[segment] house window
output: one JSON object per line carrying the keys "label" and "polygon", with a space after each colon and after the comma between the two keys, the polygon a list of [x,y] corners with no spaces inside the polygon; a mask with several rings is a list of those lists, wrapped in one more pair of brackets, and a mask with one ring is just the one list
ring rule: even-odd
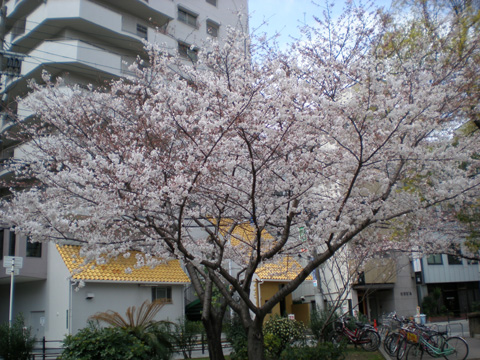
{"label": "house window", "polygon": [[442,255],[440,254],[432,254],[427,257],[427,261],[428,265],[439,265],[443,264],[442,257]]}
{"label": "house window", "polygon": [[158,287],[152,287],[152,301],[159,300],[161,300],[166,303],[172,303],[172,288],[169,286],[160,286]]}
{"label": "house window", "polygon": [[451,265],[457,265],[462,264],[462,259],[460,257],[453,255],[448,255],[448,264]]}
{"label": "house window", "polygon": [[146,40],[147,40],[148,36],[147,37],[148,28],[145,26],[141,24],[137,24],[136,27],[136,31],[137,35],[141,37]]}
{"label": "house window", "polygon": [[206,0],[206,2],[212,5],[217,6],[217,0]]}
{"label": "house window", "polygon": [[11,231],[10,229],[9,239],[9,243],[8,256],[15,256],[16,237],[16,235],[13,229]]}
{"label": "house window", "polygon": [[207,20],[206,25],[206,33],[214,37],[218,37],[219,28],[219,24],[216,23],[210,20]]}
{"label": "house window", "polygon": [[178,20],[187,24],[194,27],[197,27],[197,15],[190,12],[182,8],[178,8]]}
{"label": "house window", "polygon": [[197,60],[197,50],[195,49],[191,49],[191,46],[187,44],[178,42],[178,51],[179,55],[185,58],[189,58],[192,62],[196,62]]}
{"label": "house window", "polygon": [[450,247],[450,252],[452,253],[448,255],[448,264],[451,265],[457,265],[462,264],[462,258],[457,255],[460,255],[461,254],[460,249],[458,246],[452,244]]}
{"label": "house window", "polygon": [[32,243],[27,237],[26,248],[26,257],[35,257],[39,258],[41,257],[42,249],[42,243],[38,242],[34,242]]}

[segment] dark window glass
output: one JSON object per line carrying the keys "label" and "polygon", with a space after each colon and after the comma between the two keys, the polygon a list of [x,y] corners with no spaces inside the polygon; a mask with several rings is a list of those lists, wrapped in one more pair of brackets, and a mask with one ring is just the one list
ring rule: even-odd
{"label": "dark window glass", "polygon": [[194,49],[192,50],[189,45],[182,43],[178,43],[178,49],[179,55],[183,57],[188,58],[192,61],[195,62],[197,61],[197,50]]}
{"label": "dark window glass", "polygon": [[430,265],[439,265],[443,264],[442,257],[442,255],[440,254],[432,254],[427,257],[427,263]]}
{"label": "dark window glass", "polygon": [[187,24],[194,27],[197,27],[197,15],[191,13],[186,10],[179,8],[178,11],[178,20]]}
{"label": "dark window glass", "polygon": [[214,37],[218,37],[219,25],[216,23],[211,21],[207,21],[206,24],[206,28],[207,34],[208,34]]}
{"label": "dark window glass", "polygon": [[8,255],[11,256],[15,256],[16,237],[14,230],[10,230],[9,239],[9,244]]}
{"label": "dark window glass", "polygon": [[26,257],[41,257],[42,251],[42,243],[38,242],[36,242],[32,243],[27,237],[26,250]]}
{"label": "dark window glass", "polygon": [[148,36],[147,37],[148,31],[148,30],[146,26],[139,24],[137,24],[137,35],[141,37],[146,40],[147,40]]}
{"label": "dark window glass", "polygon": [[3,258],[4,244],[4,229],[1,229],[0,232],[0,260],[4,259]]}
{"label": "dark window glass", "polygon": [[216,6],[217,4],[217,0],[206,0],[206,2],[212,5]]}
{"label": "dark window glass", "polygon": [[448,255],[448,264],[453,265],[457,265],[462,264],[462,259],[460,257],[453,255]]}

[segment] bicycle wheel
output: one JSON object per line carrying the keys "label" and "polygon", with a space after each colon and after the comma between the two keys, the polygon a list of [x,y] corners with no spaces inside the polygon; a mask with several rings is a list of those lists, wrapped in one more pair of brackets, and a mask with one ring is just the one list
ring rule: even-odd
{"label": "bicycle wheel", "polygon": [[360,337],[361,346],[364,350],[369,351],[375,351],[379,348],[381,340],[379,335],[376,331],[370,330],[365,330]]}
{"label": "bicycle wheel", "polygon": [[438,357],[442,351],[443,348],[446,341],[446,338],[442,335],[438,334],[434,334],[425,339],[428,343],[430,345],[434,348],[433,349],[427,346],[426,347],[425,349],[428,354],[433,357]]}
{"label": "bicycle wheel", "polygon": [[446,341],[443,347],[442,353],[445,358],[449,360],[463,360],[467,358],[469,351],[468,344],[463,338],[459,337],[449,337]]}
{"label": "bicycle wheel", "polygon": [[408,349],[406,353],[406,360],[419,360],[423,358],[424,353],[423,349],[421,345],[417,343],[418,344],[412,344]]}
{"label": "bicycle wheel", "polygon": [[385,340],[384,344],[384,348],[388,355],[393,357],[394,356],[395,356],[398,350],[401,341],[403,337],[401,334],[397,333],[390,333],[388,337]]}
{"label": "bicycle wheel", "polygon": [[407,348],[407,340],[404,336],[403,338],[400,342],[398,346],[397,355],[397,360],[401,360],[404,356],[406,352]]}

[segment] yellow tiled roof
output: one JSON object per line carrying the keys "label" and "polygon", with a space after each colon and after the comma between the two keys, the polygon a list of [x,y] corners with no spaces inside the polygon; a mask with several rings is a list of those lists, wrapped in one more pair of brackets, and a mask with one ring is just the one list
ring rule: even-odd
{"label": "yellow tiled roof", "polygon": [[[295,260],[292,257],[288,256],[280,259],[273,263],[268,263],[259,267],[256,272],[260,279],[265,280],[287,281],[292,280],[299,274],[303,267]],[[232,237],[231,242],[233,246],[238,246],[243,242],[250,243],[254,240],[256,235],[255,230],[249,223],[243,223],[235,226],[235,227],[232,231]],[[225,233],[233,223],[232,220],[226,219],[222,219],[222,223],[221,228]],[[263,230],[261,235],[262,239],[270,242],[270,245],[273,245],[272,239],[274,240],[273,236],[265,230]],[[306,280],[313,280],[313,276],[309,275]]]}
{"label": "yellow tiled roof", "polygon": [[[82,265],[83,261],[79,254],[81,250],[79,246],[66,245],[62,246],[57,245],[57,249],[71,274],[74,279],[89,281],[99,280],[104,281],[111,281],[151,283],[189,283],[190,281],[188,277],[181,267],[179,260],[172,260],[167,263],[158,265],[153,268],[146,266],[139,268],[135,268],[137,252],[130,252],[131,256],[127,258],[120,256],[115,259],[108,260],[106,264],[100,265],[90,263],[86,265]],[[131,273],[125,273],[127,268],[131,269]]]}
{"label": "yellow tiled roof", "polygon": [[[268,263],[263,265],[257,269],[256,273],[262,281],[266,281],[270,280],[281,281],[288,281],[292,280],[299,274],[303,267],[295,260],[291,257],[288,256],[278,260],[274,263]],[[313,280],[313,278],[310,274],[305,280]]]}

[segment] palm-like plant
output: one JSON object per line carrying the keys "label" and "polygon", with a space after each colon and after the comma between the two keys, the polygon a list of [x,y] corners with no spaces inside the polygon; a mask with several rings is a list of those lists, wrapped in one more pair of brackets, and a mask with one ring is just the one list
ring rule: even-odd
{"label": "palm-like plant", "polygon": [[124,317],[117,312],[111,310],[104,312],[100,312],[90,317],[91,319],[103,322],[113,327],[121,328],[131,333],[149,347],[153,359],[164,360],[169,359],[173,351],[173,340],[168,331],[168,326],[169,322],[154,320],[154,318],[164,305],[163,301],[157,300],[150,303],[147,299],[138,309],[134,306],[128,307]]}

